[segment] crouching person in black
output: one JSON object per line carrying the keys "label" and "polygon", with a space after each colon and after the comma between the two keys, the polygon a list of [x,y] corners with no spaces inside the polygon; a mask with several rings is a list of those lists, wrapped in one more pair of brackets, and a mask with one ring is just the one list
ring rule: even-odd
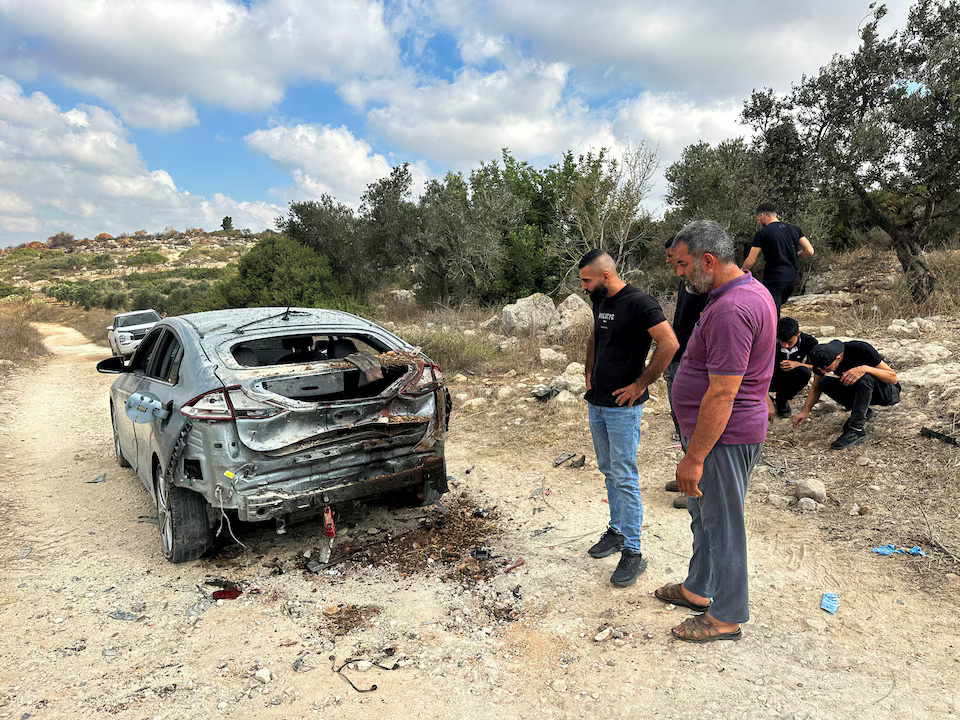
{"label": "crouching person in black", "polygon": [[889,406],[899,402],[901,388],[895,371],[887,365],[875,348],[866,342],[834,340],[828,343],[818,345],[810,354],[809,359],[816,376],[803,409],[793,417],[793,426],[798,426],[805,421],[823,392],[852,413],[844,424],[842,434],[831,444],[831,448],[839,450],[862,442],[866,439],[865,421],[872,418],[873,412],[869,405]]}
{"label": "crouching person in black", "polygon": [[812,367],[809,363],[809,354],[818,345],[818,341],[811,335],[800,332],[798,323],[794,318],[783,317],[778,321],[777,332],[778,347],[774,373],[769,392],[775,394],[775,405],[777,418],[789,418],[791,413],[789,402],[799,394],[808,384],[812,376]]}

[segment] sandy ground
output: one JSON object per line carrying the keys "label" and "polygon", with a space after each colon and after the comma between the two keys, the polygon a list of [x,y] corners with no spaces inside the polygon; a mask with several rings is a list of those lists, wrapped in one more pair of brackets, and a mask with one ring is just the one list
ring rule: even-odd
{"label": "sandy ground", "polygon": [[[300,569],[322,535],[317,523],[300,524],[279,537],[270,526],[233,528],[246,549],[226,539],[208,559],[174,567],[160,553],[151,497],[134,475],[114,462],[107,405],[110,378],[93,370],[105,351],[63,326],[40,325],[53,356],[5,382],[0,398],[0,718],[368,718],[526,718],[594,716],[608,718],[945,718],[960,715],[960,628],[955,597],[925,591],[897,564],[923,561],[903,556],[881,559],[853,541],[828,540],[816,518],[748,499],[752,616],[741,641],[695,646],[671,640],[668,629],[687,616],[652,599],[655,586],[682,578],[689,553],[688,515],[672,508],[661,484],[672,475],[667,418],[653,403],[639,457],[645,502],[644,552],[650,567],[633,588],[616,590],[607,582],[617,556],[597,562],[584,553],[604,527],[606,505],[598,472],[552,468],[552,458],[567,447],[532,446],[523,453],[476,429],[469,415],[455,417],[448,445],[449,471],[458,485],[443,503],[466,523],[474,507],[493,514],[473,524],[494,558],[471,561],[465,546],[430,547],[431,528],[449,521],[440,509],[396,509],[384,504],[345,511],[338,545],[389,549],[408,533],[400,563],[345,561],[318,575]],[[238,582],[245,592],[237,600],[210,601],[215,577]],[[363,694],[330,668],[359,657],[390,669],[344,670]],[[841,609],[833,617],[818,608],[822,592],[839,592]],[[592,458],[579,433],[575,449]],[[611,638],[597,643],[595,635],[609,626]],[[569,411],[585,423],[585,408]]]}

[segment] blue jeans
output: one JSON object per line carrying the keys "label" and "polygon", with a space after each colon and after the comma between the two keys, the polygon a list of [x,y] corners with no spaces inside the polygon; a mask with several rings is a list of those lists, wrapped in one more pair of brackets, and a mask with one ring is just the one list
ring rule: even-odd
{"label": "blue jeans", "polygon": [[599,470],[604,474],[610,511],[609,529],[624,536],[624,547],[635,552],[641,552],[642,504],[636,460],[641,432],[642,404],[636,404],[632,407],[603,407],[589,404],[589,421]]}

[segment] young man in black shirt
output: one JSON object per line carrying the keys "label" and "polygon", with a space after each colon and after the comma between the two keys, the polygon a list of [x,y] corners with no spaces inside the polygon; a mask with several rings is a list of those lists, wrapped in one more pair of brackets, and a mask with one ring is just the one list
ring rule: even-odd
{"label": "young man in black shirt", "polygon": [[[793,417],[793,426],[798,426],[805,421],[819,399],[821,391],[852,412],[844,424],[842,434],[831,444],[831,448],[839,450],[863,442],[866,438],[865,421],[871,419],[873,412],[869,405],[887,406],[899,402],[901,388],[895,371],[887,365],[875,348],[866,342],[835,340],[819,345],[810,352],[809,360],[816,376],[803,409]],[[827,373],[833,373],[834,377],[829,377]]]}
{"label": "young man in black shirt", "polygon": [[751,249],[742,267],[743,271],[750,271],[762,251],[764,259],[764,265],[762,282],[774,299],[779,319],[781,307],[793,293],[798,281],[798,259],[815,255],[813,246],[798,227],[781,222],[777,217],[776,206],[771,203],[761,203],[756,209],[756,218],[762,227],[755,235]]}
{"label": "young man in black shirt", "polygon": [[[618,278],[614,260],[605,252],[594,250],[584,255],[579,264],[581,286],[592,299],[595,324],[586,350],[586,380],[590,427],[599,468],[605,478],[610,515],[608,528],[588,552],[593,558],[602,558],[621,550],[621,559],[611,578],[611,584],[622,587],[633,584],[646,565],[641,553],[642,506],[636,457],[641,433],[642,405],[649,396],[647,387],[663,373],[678,347],[678,342],[658,303],[650,296]],[[644,365],[652,340],[656,342],[656,350],[649,365]]]}
{"label": "young man in black shirt", "polygon": [[791,414],[789,402],[804,389],[812,377],[812,368],[808,360],[810,352],[819,344],[813,336],[799,331],[799,326],[795,318],[783,317],[778,321],[777,336],[778,343],[776,362],[770,389],[771,393],[775,393],[775,405],[777,417],[786,419]]}

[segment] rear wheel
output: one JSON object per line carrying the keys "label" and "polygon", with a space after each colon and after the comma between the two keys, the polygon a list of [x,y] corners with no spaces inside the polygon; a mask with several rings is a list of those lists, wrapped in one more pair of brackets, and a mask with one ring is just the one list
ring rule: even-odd
{"label": "rear wheel", "polygon": [[199,558],[212,546],[214,538],[207,519],[207,504],[203,496],[190,490],[174,485],[163,477],[159,464],[154,469],[159,529],[162,549],[166,558],[171,562],[176,563],[188,562]]}
{"label": "rear wheel", "polygon": [[117,425],[117,421],[112,402],[111,404],[111,419],[115,452],[117,463],[122,468],[130,468],[131,464],[127,460],[122,453]]}

